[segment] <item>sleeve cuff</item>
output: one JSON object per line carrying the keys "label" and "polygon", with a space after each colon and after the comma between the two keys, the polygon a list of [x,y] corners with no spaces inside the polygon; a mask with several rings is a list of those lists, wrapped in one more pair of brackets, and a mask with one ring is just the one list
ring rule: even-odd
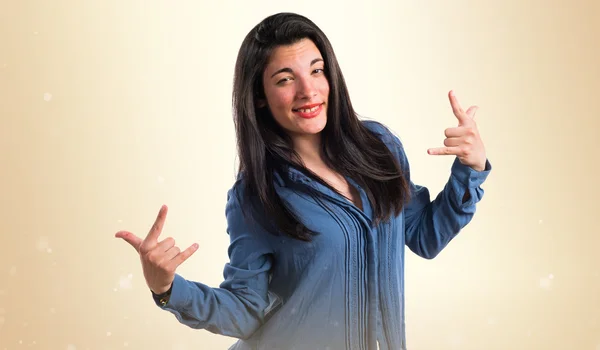
{"label": "sleeve cuff", "polygon": [[154,300],[156,305],[164,309],[175,309],[183,307],[188,301],[190,297],[189,293],[189,289],[186,284],[186,280],[181,276],[175,273],[175,277],[172,284],[171,289],[171,293],[168,302],[164,305],[161,304],[159,300],[155,297]]}
{"label": "sleeve cuff", "polygon": [[484,183],[488,176],[492,168],[491,163],[486,159],[485,169],[482,171],[477,171],[468,166],[461,163],[458,158],[455,158],[454,162],[451,168],[451,174],[462,184],[468,188],[475,188],[479,186]]}

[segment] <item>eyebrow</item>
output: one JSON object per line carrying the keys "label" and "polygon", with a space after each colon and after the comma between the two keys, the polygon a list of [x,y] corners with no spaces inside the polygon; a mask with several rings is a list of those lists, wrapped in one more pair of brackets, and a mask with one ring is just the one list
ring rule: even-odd
{"label": "eyebrow", "polygon": [[[278,74],[285,72],[292,73],[292,69],[287,67],[278,70],[271,75],[271,78]],[[318,62],[322,62],[324,60],[321,58],[316,58],[312,60],[310,66],[311,66]]]}

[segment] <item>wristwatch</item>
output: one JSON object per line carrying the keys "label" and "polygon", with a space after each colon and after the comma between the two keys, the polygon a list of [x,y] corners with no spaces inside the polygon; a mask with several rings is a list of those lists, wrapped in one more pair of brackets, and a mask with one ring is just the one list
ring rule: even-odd
{"label": "wristwatch", "polygon": [[159,294],[154,293],[151,289],[151,291],[154,301],[162,306],[166,306],[168,302],[171,295],[172,289],[173,288],[172,283],[170,287],[166,292]]}

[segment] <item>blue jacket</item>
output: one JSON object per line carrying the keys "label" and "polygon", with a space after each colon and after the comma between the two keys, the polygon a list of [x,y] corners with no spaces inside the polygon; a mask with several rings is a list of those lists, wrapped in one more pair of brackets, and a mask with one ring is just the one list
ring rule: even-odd
{"label": "blue jacket", "polygon": [[[311,242],[302,242],[283,236],[274,236],[254,225],[245,225],[242,214],[240,180],[229,190],[226,208],[227,229],[230,239],[228,252],[230,260],[224,267],[224,282],[216,288],[175,275],[170,301],[162,307],[187,326],[237,338],[230,350],[319,350],[374,350],[398,350],[405,349],[404,288],[404,272],[405,246],[422,258],[432,259],[469,223],[484,192],[481,187],[492,168],[488,161],[484,171],[478,172],[462,164],[457,160],[453,163],[447,184],[432,202],[427,188],[411,183],[408,162],[400,140],[381,124],[373,121],[363,121],[365,125],[380,136],[400,162],[407,175],[412,197],[400,215],[375,227],[371,225],[372,209],[364,191],[353,180],[347,179],[360,190],[364,210],[359,209],[349,201],[293,169],[288,172],[290,182],[276,180],[276,188],[282,199],[292,207],[308,227],[321,233]],[[313,186],[322,196],[317,199],[296,191],[288,184],[296,182]],[[467,190],[471,197],[463,203]]]}

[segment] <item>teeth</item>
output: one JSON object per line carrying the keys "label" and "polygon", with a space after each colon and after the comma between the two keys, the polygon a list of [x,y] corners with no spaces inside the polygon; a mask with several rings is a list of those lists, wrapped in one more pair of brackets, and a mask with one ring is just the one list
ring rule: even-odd
{"label": "teeth", "polygon": [[318,106],[312,107],[314,108],[306,109],[298,109],[299,112],[306,113],[313,112],[317,110],[320,106],[319,104]]}

